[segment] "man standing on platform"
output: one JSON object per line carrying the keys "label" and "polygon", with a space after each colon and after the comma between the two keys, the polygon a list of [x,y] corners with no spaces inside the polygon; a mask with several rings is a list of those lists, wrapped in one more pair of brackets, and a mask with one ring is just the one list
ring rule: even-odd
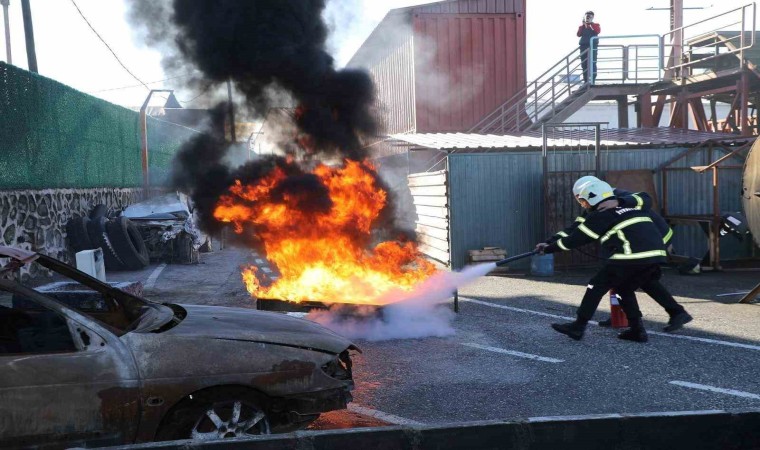
{"label": "man standing on platform", "polygon": [[[584,84],[593,83],[596,77],[597,71],[597,40],[592,40],[592,38],[599,35],[601,31],[600,25],[594,22],[594,15],[593,11],[587,11],[584,16],[582,25],[578,27],[577,35],[580,39],[579,44],[581,56],[581,62],[583,74]],[[592,42],[594,43],[593,56],[591,49]]]}

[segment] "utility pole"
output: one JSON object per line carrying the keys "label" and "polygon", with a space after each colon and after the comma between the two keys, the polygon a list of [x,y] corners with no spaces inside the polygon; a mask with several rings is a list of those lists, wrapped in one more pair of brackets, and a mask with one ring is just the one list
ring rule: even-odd
{"label": "utility pole", "polygon": [[683,13],[684,11],[683,0],[671,0],[671,9],[670,13],[671,17],[671,31],[675,32],[672,34],[673,42],[674,56],[676,65],[681,64],[682,60],[683,50],[682,46],[683,42],[683,30],[680,29],[683,27]]}
{"label": "utility pole", "polygon": [[233,144],[237,142],[236,139],[236,131],[234,111],[234,106],[232,98],[232,84],[230,79],[227,80],[228,98],[229,115],[230,127],[230,133],[231,141]]}
{"label": "utility pole", "polygon": [[6,40],[6,57],[8,64],[12,64],[11,38],[10,33],[9,10],[9,0],[0,0],[0,4],[2,4],[4,12],[5,42]]}
{"label": "utility pole", "polygon": [[25,38],[29,70],[32,72],[38,73],[38,68],[37,63],[32,20],[32,15],[29,0],[21,0],[23,21],[24,24]]}

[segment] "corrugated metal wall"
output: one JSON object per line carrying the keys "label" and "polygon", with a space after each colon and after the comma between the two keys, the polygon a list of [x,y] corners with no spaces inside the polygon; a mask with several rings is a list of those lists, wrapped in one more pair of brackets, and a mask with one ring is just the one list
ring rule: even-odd
{"label": "corrugated metal wall", "polygon": [[[349,68],[369,70],[376,88],[376,101],[375,106],[379,112],[378,116],[382,122],[382,131],[379,135],[413,132],[416,126],[415,111],[414,56],[414,41],[410,13],[396,10],[386,17],[357,52],[348,64]],[[404,153],[404,148],[392,146],[383,139],[378,138],[375,142],[369,142],[374,157],[383,157]]]}
{"label": "corrugated metal wall", "polygon": [[[416,122],[418,132],[459,132],[467,130],[526,85],[525,32],[525,14],[521,12],[508,14],[417,13],[415,9],[413,21],[415,40],[415,56]],[[480,1],[476,2],[460,2],[457,4],[473,4],[475,9],[490,2]],[[458,3],[450,3],[450,9]]]}
{"label": "corrugated metal wall", "polygon": [[370,72],[377,87],[377,107],[381,112],[380,116],[385,134],[407,133],[415,130],[414,75],[414,47],[411,32],[408,37],[399,47],[392,49],[375,65],[370,68]]}
{"label": "corrugated metal wall", "polygon": [[[377,87],[378,105],[386,134],[402,133],[410,131],[423,132],[466,131],[526,85],[526,25],[524,0],[460,0],[392,10],[378,26],[347,65],[353,68],[364,68],[370,71]],[[379,156],[389,156],[400,151],[379,141],[373,148],[373,153]]]}
{"label": "corrugated metal wall", "polygon": [[[545,239],[543,220],[542,177],[542,164],[540,151],[480,154],[453,154],[449,156],[449,190],[452,266],[457,269],[467,265],[467,251],[488,246],[505,248],[510,255],[532,250],[536,243]],[[668,199],[670,214],[700,214],[712,212],[711,175],[690,172],[670,173]],[[653,169],[685,151],[683,148],[607,150],[602,155],[602,170]],[[722,211],[741,211],[741,170],[721,170],[720,199]],[[702,258],[707,248],[707,241],[703,232],[696,227],[682,226],[675,230],[674,244],[679,253]],[[586,156],[573,152],[555,152],[550,155],[554,169],[565,166],[569,170],[583,166],[576,161]],[[707,150],[698,153],[677,164],[683,167],[707,164]],[[655,179],[659,196],[663,192],[659,174]],[[723,256],[730,257],[723,251]]]}
{"label": "corrugated metal wall", "polygon": [[536,152],[526,153],[456,154],[449,156],[450,211],[452,268],[459,269],[467,265],[467,251],[489,246],[504,248],[511,255],[530,250],[542,238],[543,222],[541,181],[542,175],[540,154]]}
{"label": "corrugated metal wall", "polygon": [[416,212],[416,230],[419,249],[422,253],[449,266],[450,260],[449,231],[449,219],[447,179],[447,171],[442,171],[409,175],[408,182]]}
{"label": "corrugated metal wall", "polygon": [[441,2],[422,6],[415,8],[415,12],[424,13],[472,14],[482,14],[487,13],[491,14],[516,13],[525,13],[525,0],[461,0],[459,1]]}

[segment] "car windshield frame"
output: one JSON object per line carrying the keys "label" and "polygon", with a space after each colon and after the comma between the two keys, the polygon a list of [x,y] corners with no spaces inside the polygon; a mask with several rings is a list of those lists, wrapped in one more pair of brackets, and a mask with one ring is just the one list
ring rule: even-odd
{"label": "car windshield frame", "polygon": [[[127,328],[121,329],[107,324],[85,311],[81,311],[62,302],[31,286],[27,286],[14,279],[12,283],[21,288],[29,289],[48,300],[57,304],[60,308],[73,311],[97,323],[119,337],[132,332],[138,333],[147,332],[159,329],[175,319],[175,313],[173,309],[166,305],[148,300],[121,290],[99,280],[71,266],[51,257],[41,254],[36,254],[37,258],[26,263],[29,264],[38,263],[43,267],[52,271],[72,281],[76,282],[101,294],[106,295],[119,304],[130,317],[137,317]],[[2,290],[12,289],[9,285]]]}

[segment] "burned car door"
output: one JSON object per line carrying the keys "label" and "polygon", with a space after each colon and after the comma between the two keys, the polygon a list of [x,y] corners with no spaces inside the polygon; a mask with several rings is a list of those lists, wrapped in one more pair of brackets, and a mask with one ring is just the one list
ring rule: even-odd
{"label": "burned car door", "polygon": [[60,448],[64,444],[115,444],[133,441],[136,432],[139,410],[139,381],[132,355],[119,338],[92,320],[34,291],[11,281],[0,280],[0,448],[35,446]]}

